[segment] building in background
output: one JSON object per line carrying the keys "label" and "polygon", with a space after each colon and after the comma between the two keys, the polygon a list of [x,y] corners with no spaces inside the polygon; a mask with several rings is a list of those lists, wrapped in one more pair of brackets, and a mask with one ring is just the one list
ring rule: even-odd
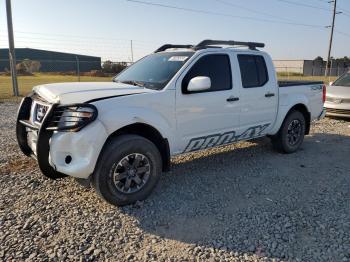
{"label": "building in background", "polygon": [[[273,62],[275,66],[277,72],[281,74],[289,74],[291,75],[296,74],[306,76],[324,76],[325,74],[326,62],[321,59],[317,59],[313,60],[274,60]],[[350,69],[350,64],[343,61],[332,60],[331,63],[330,76],[337,76],[341,75],[346,72]]]}
{"label": "building in background", "polygon": [[[27,59],[40,62],[40,72],[69,72],[73,71],[88,72],[94,70],[101,70],[101,57],[98,57],[83,55],[51,51],[27,48],[15,48],[17,63],[21,63],[23,60]],[[0,72],[4,72],[10,68],[9,61],[9,49],[0,49]]]}

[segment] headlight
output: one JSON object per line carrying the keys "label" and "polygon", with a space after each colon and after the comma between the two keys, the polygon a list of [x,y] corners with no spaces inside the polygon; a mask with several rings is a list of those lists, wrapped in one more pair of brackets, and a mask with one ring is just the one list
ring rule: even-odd
{"label": "headlight", "polygon": [[88,104],[74,104],[76,105],[60,106],[56,107],[53,112],[50,123],[47,130],[58,131],[71,131],[76,132],[80,130],[87,125],[96,119],[97,115],[97,109],[94,105]]}

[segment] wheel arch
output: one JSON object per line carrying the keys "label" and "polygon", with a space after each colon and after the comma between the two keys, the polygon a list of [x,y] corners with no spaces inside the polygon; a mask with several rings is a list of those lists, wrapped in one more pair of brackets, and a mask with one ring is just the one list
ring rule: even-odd
{"label": "wheel arch", "polygon": [[308,110],[305,104],[299,103],[290,108],[287,114],[286,115],[285,120],[289,114],[293,111],[298,111],[303,114],[303,115],[305,119],[305,135],[308,135],[310,132],[311,118],[311,114]]}
{"label": "wheel arch", "polygon": [[123,127],[115,131],[109,135],[105,142],[101,152],[103,151],[105,147],[109,142],[110,140],[114,139],[119,136],[129,134],[138,135],[145,138],[149,140],[156,145],[161,155],[162,161],[162,169],[165,173],[170,170],[170,149],[168,139],[163,137],[161,133],[157,129],[150,125],[143,123],[134,123]]}

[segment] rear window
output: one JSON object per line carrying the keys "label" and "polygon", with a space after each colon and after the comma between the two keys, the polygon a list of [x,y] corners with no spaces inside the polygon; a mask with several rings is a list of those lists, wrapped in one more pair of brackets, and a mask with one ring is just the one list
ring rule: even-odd
{"label": "rear window", "polygon": [[254,55],[238,55],[238,59],[241,73],[242,84],[244,88],[251,88],[264,86],[268,81],[268,74],[266,65],[265,60],[262,56]]}

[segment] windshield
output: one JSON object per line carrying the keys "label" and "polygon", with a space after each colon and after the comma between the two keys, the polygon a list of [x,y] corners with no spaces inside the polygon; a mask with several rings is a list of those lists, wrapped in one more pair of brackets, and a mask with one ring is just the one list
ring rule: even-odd
{"label": "windshield", "polygon": [[333,86],[346,86],[350,87],[350,72],[348,73],[347,73],[343,75],[337,80],[334,82]]}
{"label": "windshield", "polygon": [[170,52],[168,53],[158,53],[152,54],[140,60],[125,70],[115,77],[113,81],[122,83],[131,84],[137,86],[141,86],[147,88],[160,90],[163,89],[172,78],[180,69],[185,63],[195,52]]}

